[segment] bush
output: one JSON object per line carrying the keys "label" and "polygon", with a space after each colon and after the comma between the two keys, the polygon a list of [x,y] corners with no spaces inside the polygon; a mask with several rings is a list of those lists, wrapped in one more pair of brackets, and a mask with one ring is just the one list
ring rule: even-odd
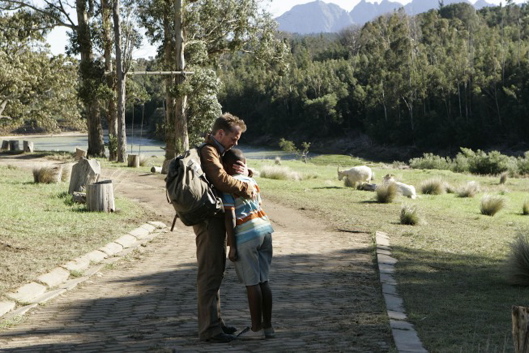
{"label": "bush", "polygon": [[482,198],[481,203],[480,212],[485,215],[493,216],[501,210],[506,206],[506,202],[504,198],[500,196],[490,195],[486,195]]}
{"label": "bush", "polygon": [[406,225],[416,225],[420,223],[420,218],[417,211],[417,206],[403,205],[401,209],[400,216],[400,223]]}
{"label": "bush", "polygon": [[450,169],[450,159],[448,158],[438,156],[431,153],[424,153],[422,158],[414,158],[409,161],[410,167],[414,169],[429,169],[446,170]]}
{"label": "bush", "polygon": [[512,165],[509,157],[504,155],[497,151],[493,151],[487,154],[479,149],[469,160],[469,170],[471,173],[485,175],[495,175],[509,170],[509,166]]}
{"label": "bush", "polygon": [[50,167],[51,166],[35,168],[33,170],[34,183],[48,183],[46,184],[56,183],[62,181],[62,168],[59,164],[59,166],[56,166]]}
{"label": "bush", "polygon": [[529,200],[525,200],[522,207],[522,214],[525,215],[529,215]]}
{"label": "bush", "polygon": [[529,285],[529,238],[527,234],[518,234],[515,240],[510,245],[510,252],[507,259],[505,268],[506,272],[507,282],[513,285],[518,285],[525,286]]}
{"label": "bush", "polygon": [[377,202],[382,203],[391,203],[396,198],[398,190],[397,185],[394,183],[388,183],[390,184],[381,185],[377,187],[376,192],[376,198]]}
{"label": "bush", "polygon": [[421,193],[429,195],[440,195],[446,193],[446,185],[444,181],[442,179],[438,178],[435,178],[424,181],[421,185]]}

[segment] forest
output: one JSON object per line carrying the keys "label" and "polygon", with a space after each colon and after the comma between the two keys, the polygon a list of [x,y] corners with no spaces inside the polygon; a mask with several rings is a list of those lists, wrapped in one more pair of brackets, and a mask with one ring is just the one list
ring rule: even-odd
{"label": "forest", "polygon": [[[168,131],[183,129],[190,144],[199,142],[217,113],[228,111],[244,119],[249,127],[243,141],[276,146],[282,137],[298,144],[309,142],[314,152],[354,153],[360,144],[367,147],[384,146],[386,150],[404,150],[406,158],[434,151],[454,156],[462,148],[490,150],[495,148],[520,154],[528,150],[529,122],[528,115],[529,95],[529,6],[508,1],[506,5],[476,10],[467,3],[451,4],[413,17],[399,11],[380,17],[360,27],[350,27],[336,34],[299,35],[277,32],[269,14],[259,12],[256,0],[218,1],[198,0],[184,6],[183,36],[186,43],[183,61],[191,72],[184,81],[153,75],[138,76],[126,75],[126,124],[141,124],[154,136],[167,141]],[[43,43],[43,32],[38,26],[47,20],[26,7],[15,11],[12,1],[0,1],[8,11],[0,13],[0,129],[2,133],[27,131],[46,132],[73,129],[90,129],[90,114],[85,101],[96,93],[102,128],[108,128],[109,100],[115,100],[104,74],[104,54],[94,54],[90,88],[79,59],[78,37],[72,36],[71,56],[52,57]],[[219,33],[214,39],[206,37],[205,10],[216,6],[218,11],[233,3],[247,21],[239,27]],[[152,41],[169,32],[164,22],[148,25],[158,9],[153,2],[139,2],[133,15],[128,13],[126,22],[144,24]],[[162,41],[159,57],[148,60],[127,60],[128,72],[164,70],[168,67],[167,42]],[[186,124],[175,123],[168,117],[169,97],[186,97],[180,108]],[[94,27],[94,44],[104,43],[101,28]]]}

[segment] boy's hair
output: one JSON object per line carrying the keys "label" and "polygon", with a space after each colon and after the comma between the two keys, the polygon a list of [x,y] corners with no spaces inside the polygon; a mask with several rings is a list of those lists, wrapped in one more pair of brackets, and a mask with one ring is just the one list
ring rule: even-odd
{"label": "boy's hair", "polygon": [[233,148],[225,152],[222,158],[223,162],[227,165],[232,165],[239,161],[241,161],[245,162],[245,157],[242,151],[238,149],[233,149]]}
{"label": "boy's hair", "polygon": [[235,116],[230,113],[226,112],[215,120],[212,129],[212,135],[216,134],[217,131],[222,129],[227,132],[232,132],[234,127],[238,126],[241,130],[241,132],[245,132],[247,128],[245,122],[241,119],[239,117]]}

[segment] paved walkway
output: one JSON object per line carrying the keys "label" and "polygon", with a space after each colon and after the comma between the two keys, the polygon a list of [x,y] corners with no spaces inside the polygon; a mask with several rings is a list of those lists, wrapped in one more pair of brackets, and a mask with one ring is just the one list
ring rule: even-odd
{"label": "paved walkway", "polygon": [[[266,202],[265,209],[274,223],[274,257],[271,274],[271,285],[274,296],[273,320],[277,335],[276,339],[250,342],[239,340],[226,344],[202,343],[197,338],[196,303],[196,265],[194,235],[191,229],[178,223],[174,232],[156,230],[151,241],[109,259],[111,264],[93,266],[85,271],[89,278],[41,305],[33,305],[27,313],[6,328],[0,330],[0,352],[288,352],[397,352],[390,327],[379,276],[373,260],[373,243],[371,234],[342,232],[327,228],[325,223],[307,215],[303,210],[294,211],[277,204]],[[222,314],[227,323],[242,329],[250,323],[244,286],[237,282],[233,267],[228,265],[222,289]],[[400,338],[411,345],[400,346],[401,352],[425,352],[409,327],[396,333],[397,348]],[[405,314],[398,314],[390,321],[394,329],[406,328]],[[391,278],[390,257],[386,257],[381,268]],[[378,256],[389,255],[387,244],[379,248]],[[384,284],[384,292],[387,297],[388,286]],[[171,207],[166,204],[159,207]]]}

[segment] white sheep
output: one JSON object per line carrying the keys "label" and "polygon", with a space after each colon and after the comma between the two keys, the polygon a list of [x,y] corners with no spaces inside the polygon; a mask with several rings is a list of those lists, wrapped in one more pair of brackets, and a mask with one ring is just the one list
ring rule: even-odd
{"label": "white sheep", "polygon": [[346,170],[341,171],[338,167],[338,180],[341,181],[345,176],[349,182],[352,187],[355,187],[357,183],[361,184],[369,181],[373,179],[373,173],[370,167],[364,166],[356,166]]}
{"label": "white sheep", "polygon": [[389,174],[388,174],[382,179],[384,180],[384,184],[389,185],[387,184],[393,183],[397,186],[398,192],[402,194],[404,196],[414,199],[417,197],[416,191],[414,186],[412,185],[405,184],[401,182],[396,181],[393,175]]}

